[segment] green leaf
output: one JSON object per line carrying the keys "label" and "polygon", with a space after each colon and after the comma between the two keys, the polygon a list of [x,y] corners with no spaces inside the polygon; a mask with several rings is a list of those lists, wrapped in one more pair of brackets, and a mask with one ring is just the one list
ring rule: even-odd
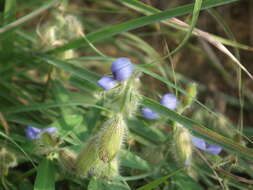
{"label": "green leaf", "polygon": [[122,166],[123,166],[135,169],[150,171],[151,169],[148,163],[144,160],[132,152],[124,150],[121,150],[119,154]]}
{"label": "green leaf", "polygon": [[131,132],[143,137],[143,138],[147,139],[147,140],[157,144],[164,142],[166,140],[166,136],[158,129],[154,127],[150,127],[145,125],[143,122],[136,120],[129,120],[128,119],[127,124]]}
{"label": "green leaf", "polygon": [[[140,17],[126,22],[104,28],[103,28],[92,33],[86,35],[87,40],[92,43],[93,42],[111,37],[117,34],[128,31],[148,25],[157,22],[170,18],[184,15],[192,12],[194,7],[194,3],[191,4],[182,6],[173,9],[167,10],[147,16]],[[70,49],[86,46],[88,45],[87,41],[86,41],[82,38],[79,39],[71,41],[67,44],[50,51],[52,53],[61,52]],[[239,0],[208,0],[204,2],[203,3],[201,10],[206,9],[212,7],[214,7],[233,2]]]}
{"label": "green leaf", "polygon": [[54,166],[50,160],[46,159],[44,159],[39,165],[39,166],[37,170],[37,175],[35,181],[34,190],[54,190],[55,188],[55,170]]}
{"label": "green leaf", "polygon": [[42,56],[38,56],[39,58],[43,60],[47,63],[63,70],[67,72],[69,72],[77,76],[82,79],[87,81],[91,83],[90,85],[95,89],[99,89],[98,85],[96,83],[99,78],[101,77],[97,75],[97,74],[76,66],[70,63],[63,61],[59,59],[57,59],[50,57]]}
{"label": "green leaf", "polygon": [[174,54],[180,50],[187,42],[191,36],[194,28],[197,22],[200,10],[201,10],[202,0],[195,0],[195,2],[193,12],[192,21],[188,31],[184,38],[176,48],[169,53],[170,56]]}
{"label": "green leaf", "polygon": [[150,190],[154,189],[154,188],[159,186],[160,184],[164,183],[171,177],[180,172],[181,172],[182,168],[180,169],[179,169],[174,172],[170,174],[160,178],[156,180],[154,180],[154,181],[139,188],[136,190]]}
{"label": "green leaf", "polygon": [[186,186],[187,188],[187,190],[203,190],[203,188],[195,181],[189,176],[187,174],[180,172],[182,173],[179,173],[172,177],[172,182],[173,180],[172,186],[173,184],[173,189],[181,190],[185,190]]}

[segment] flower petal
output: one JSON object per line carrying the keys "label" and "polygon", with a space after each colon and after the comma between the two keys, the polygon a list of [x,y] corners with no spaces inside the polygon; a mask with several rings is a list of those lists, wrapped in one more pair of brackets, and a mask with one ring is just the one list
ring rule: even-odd
{"label": "flower petal", "polygon": [[122,57],[123,58],[119,58],[114,61],[113,62],[111,68],[114,78],[118,81],[123,81],[127,79],[132,75],[134,68],[133,64],[131,63],[130,59]]}
{"label": "flower petal", "polygon": [[113,88],[117,85],[117,81],[115,81],[113,77],[107,76],[102,77],[100,80],[98,80],[97,84],[102,88],[106,90],[109,90]]}
{"label": "flower petal", "polygon": [[42,129],[42,133],[46,132],[52,134],[56,132],[57,130],[57,128],[53,127],[47,127],[49,128]]}
{"label": "flower petal", "polygon": [[27,139],[28,138],[34,140],[35,139],[39,139],[41,131],[41,129],[35,127],[29,126],[28,126],[25,131]]}
{"label": "flower petal", "polygon": [[191,139],[194,146],[202,150],[206,150],[207,143],[206,145],[206,143],[203,139],[193,136],[192,135]]}
{"label": "flower petal", "polygon": [[206,151],[211,154],[219,154],[222,150],[222,148],[220,146],[212,144],[208,144],[210,145],[207,145]]}
{"label": "flower petal", "polygon": [[143,108],[141,111],[144,117],[147,119],[153,120],[159,118],[158,114],[151,109],[149,108]]}
{"label": "flower petal", "polygon": [[168,93],[164,95],[163,95],[160,101],[161,104],[168,108],[172,110],[175,110],[177,106],[178,103],[177,98],[174,94]]}

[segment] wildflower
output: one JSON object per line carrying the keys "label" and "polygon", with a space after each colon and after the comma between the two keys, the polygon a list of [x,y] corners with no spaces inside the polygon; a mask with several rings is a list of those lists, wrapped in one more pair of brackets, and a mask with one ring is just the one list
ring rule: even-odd
{"label": "wildflower", "polygon": [[117,85],[117,83],[114,79],[114,78],[109,76],[105,76],[103,77],[97,82],[100,87],[106,90],[109,90],[113,88]]}
{"label": "wildflower", "polygon": [[[178,103],[177,99],[175,95],[170,93],[166,93],[168,94],[164,94],[160,100],[160,103],[169,109],[174,110],[175,110],[178,104]],[[144,108],[143,110],[142,108],[142,113],[145,118],[148,119],[152,120],[155,119],[159,118],[158,114],[152,110],[148,108]]]}
{"label": "wildflower", "polygon": [[143,108],[142,111],[143,116],[148,119],[153,120],[159,118],[158,114],[151,109],[149,108]]}
{"label": "wildflower", "polygon": [[122,57],[123,58],[119,58],[114,61],[111,66],[111,70],[113,74],[115,80],[116,79],[118,81],[124,81],[129,78],[132,74],[134,70],[133,64],[131,63],[130,59]]}
{"label": "wildflower", "polygon": [[177,105],[178,104],[177,99],[175,95],[170,93],[166,93],[168,94],[164,94],[161,99],[160,102],[160,103],[169,109],[174,110],[176,109]]}
{"label": "wildflower", "polygon": [[35,128],[37,127],[28,126],[26,129],[25,134],[26,132],[26,137],[33,140],[38,139],[41,137],[41,134],[46,132],[51,134],[56,132],[57,129],[55,127],[51,127],[43,129]]}
{"label": "wildflower", "polygon": [[223,149],[219,146],[214,144],[209,144],[204,140],[200,138],[193,136],[192,135],[191,140],[194,146],[211,154],[219,154],[222,150]]}

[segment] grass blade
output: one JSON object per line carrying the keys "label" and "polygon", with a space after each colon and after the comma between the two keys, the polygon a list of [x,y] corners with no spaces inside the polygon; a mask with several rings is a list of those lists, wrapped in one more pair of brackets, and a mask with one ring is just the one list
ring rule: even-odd
{"label": "grass blade", "polygon": [[49,159],[44,159],[40,164],[37,170],[37,175],[35,181],[34,190],[54,190],[55,188],[55,171],[54,166]]}
{"label": "grass blade", "polygon": [[[101,29],[86,35],[86,37],[90,43],[97,41],[105,39],[113,36],[120,33],[132,30],[138,28],[157,22],[170,18],[184,15],[192,12],[194,8],[194,3],[192,4],[182,6],[172,9],[153,14],[154,15],[145,16],[135,19],[122,23]],[[88,45],[86,41],[84,41],[83,38],[71,41],[67,44],[54,49],[49,52],[52,53],[61,52],[63,51],[80,47],[86,46]],[[204,2],[201,9],[205,9],[218,6],[236,1],[239,1],[237,0],[209,0]]]}

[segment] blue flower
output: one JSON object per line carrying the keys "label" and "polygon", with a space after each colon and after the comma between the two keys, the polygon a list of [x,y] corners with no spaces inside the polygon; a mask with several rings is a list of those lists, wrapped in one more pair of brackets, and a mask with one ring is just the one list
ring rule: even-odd
{"label": "blue flower", "polygon": [[[178,103],[177,99],[175,95],[170,93],[166,93],[168,94],[164,94],[160,100],[160,103],[169,109],[174,110],[175,110],[178,104]],[[142,110],[142,114],[146,119],[150,119],[151,120],[159,118],[158,114],[152,110],[148,108],[143,108]]]}
{"label": "blue flower", "polygon": [[158,114],[151,109],[149,108],[143,108],[142,111],[143,116],[148,119],[153,120],[159,118]]}
{"label": "blue flower", "polygon": [[117,85],[117,81],[112,77],[108,76],[105,76],[103,77],[97,82],[100,87],[106,90],[109,90],[113,88]]}
{"label": "blue flower", "polygon": [[168,93],[164,95],[163,95],[160,101],[160,103],[169,109],[174,110],[176,109],[178,102],[177,103],[177,98],[174,94]]}
{"label": "blue flower", "polygon": [[211,154],[219,154],[222,150],[223,149],[219,146],[214,144],[209,144],[204,140],[200,138],[194,136],[193,135],[191,139],[194,146]]}
{"label": "blue flower", "polygon": [[118,81],[123,81],[129,78],[132,74],[134,70],[134,67],[130,60],[130,59],[122,57],[123,58],[118,58],[114,61],[113,62],[111,66],[111,70],[113,74],[115,80],[116,79]]}
{"label": "blue flower", "polygon": [[57,129],[54,127],[50,127],[43,129],[35,128],[37,127],[28,126],[25,131],[26,135],[26,137],[33,140],[38,139],[41,137],[41,134],[46,132],[51,134],[55,133]]}
{"label": "blue flower", "polygon": [[29,125],[26,129],[25,134],[26,132],[26,137],[30,139],[34,139],[32,140],[37,139],[40,137],[40,134],[42,130],[41,129],[30,126]]}

